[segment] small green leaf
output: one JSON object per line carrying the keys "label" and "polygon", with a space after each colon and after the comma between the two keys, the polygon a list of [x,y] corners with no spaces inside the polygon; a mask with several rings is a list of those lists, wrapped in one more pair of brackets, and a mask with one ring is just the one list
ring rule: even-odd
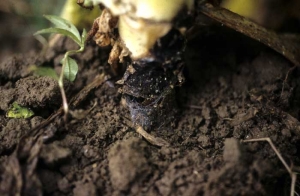
{"label": "small green leaf", "polygon": [[6,117],[13,118],[28,118],[34,115],[34,112],[28,108],[19,106],[16,102],[14,102],[9,110],[7,111],[6,116]]}
{"label": "small green leaf", "polygon": [[54,24],[58,28],[66,30],[73,34],[77,39],[77,40],[81,40],[81,38],[78,30],[72,23],[65,19],[58,16],[50,15],[44,15],[44,17]]}
{"label": "small green leaf", "polygon": [[78,66],[77,62],[73,59],[69,57],[67,57],[65,61],[66,65],[65,63],[64,70],[63,69],[65,78],[72,82],[75,80],[77,72],[78,72]]}
{"label": "small green leaf", "polygon": [[44,29],[37,31],[34,35],[49,33],[56,33],[64,35],[69,37],[74,40],[77,44],[81,46],[81,38],[78,39],[74,34],[67,30],[59,28],[54,27],[52,28]]}
{"label": "small green leaf", "polygon": [[85,43],[87,38],[87,32],[84,28],[82,34],[81,39],[81,43],[82,45],[80,46],[84,46]]}
{"label": "small green leaf", "polygon": [[30,71],[34,71],[35,74],[39,76],[48,76],[56,80],[60,79],[59,78],[57,74],[53,68],[47,67],[38,67],[34,65],[32,66],[30,66],[29,69]]}

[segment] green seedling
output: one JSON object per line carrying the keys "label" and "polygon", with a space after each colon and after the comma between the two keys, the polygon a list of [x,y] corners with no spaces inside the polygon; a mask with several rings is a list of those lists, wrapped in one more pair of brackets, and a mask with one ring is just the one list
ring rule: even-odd
{"label": "green seedling", "polygon": [[13,118],[29,118],[34,115],[34,113],[31,109],[24,107],[23,107],[19,105],[15,102],[14,102],[8,111],[7,110],[6,117]]}
{"label": "green seedling", "polygon": [[43,16],[56,26],[38,31],[34,35],[44,34],[49,33],[61,34],[70,38],[78,44],[79,48],[80,49],[76,50],[67,51],[61,61],[62,67],[62,72],[58,76],[53,69],[49,68],[32,66],[31,69],[34,70],[37,75],[48,76],[52,77],[58,81],[59,86],[62,96],[64,111],[66,115],[68,112],[68,106],[65,91],[63,87],[63,82],[64,78],[72,82],[75,80],[78,70],[78,65],[76,61],[72,58],[70,56],[83,51],[84,49],[87,36],[86,30],[84,28],[81,36],[78,30],[73,24],[66,20],[60,17],[51,15]]}

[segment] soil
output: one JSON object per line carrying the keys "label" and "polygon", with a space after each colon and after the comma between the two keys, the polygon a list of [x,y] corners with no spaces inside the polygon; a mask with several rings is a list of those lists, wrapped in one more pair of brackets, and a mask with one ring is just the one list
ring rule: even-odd
{"label": "soil", "polygon": [[[52,67],[59,71],[59,62],[65,51],[76,47],[73,42],[65,38],[60,38],[53,47],[48,50],[45,56],[41,56],[36,52],[28,52],[21,55],[7,55],[0,65],[0,182],[0,195],[74,195],[78,196],[109,195],[266,195],[289,195],[291,183],[290,175],[267,142],[242,143],[241,140],[269,137],[273,142],[289,165],[300,165],[299,154],[300,124],[299,120],[300,70],[292,67],[291,63],[274,51],[238,33],[221,26],[202,27],[201,32],[187,43],[185,55],[186,69],[184,70],[186,81],[181,88],[176,89],[176,101],[179,109],[171,126],[156,126],[159,128],[147,130],[151,135],[165,140],[171,145],[160,147],[154,146],[141,137],[135,130],[132,125],[130,112],[115,84],[121,77],[113,77],[91,91],[76,108],[70,108],[77,114],[65,124],[61,115],[48,125],[33,131],[35,127],[59,110],[61,103],[60,92],[56,81],[48,77],[37,77],[28,71],[28,67],[33,64]],[[109,48],[100,48],[90,43],[84,53],[75,57],[79,64],[79,72],[75,82],[66,84],[67,95],[69,100],[82,89],[93,81],[96,76],[110,69],[107,63]],[[13,102],[30,108],[36,113],[33,117],[25,119],[6,118],[5,113]]]}

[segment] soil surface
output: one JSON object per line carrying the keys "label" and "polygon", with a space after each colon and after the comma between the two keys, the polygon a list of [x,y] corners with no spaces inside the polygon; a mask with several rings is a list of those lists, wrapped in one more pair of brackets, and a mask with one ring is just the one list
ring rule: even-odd
{"label": "soil surface", "polygon": [[[48,77],[35,76],[27,69],[31,65],[54,67],[58,72],[60,68],[59,62],[65,51],[76,47],[69,39],[61,38],[42,56],[35,52],[28,52],[21,55],[6,55],[6,59],[2,59],[0,66],[0,195],[71,195],[82,196],[105,195],[203,195],[207,196],[218,195],[289,195],[291,184],[290,175],[268,143],[264,142],[243,143],[242,140],[267,137],[271,139],[289,165],[299,165],[300,112],[300,73],[298,68],[291,69],[292,65],[280,55],[268,48],[238,33],[217,25],[210,27],[202,28],[201,33],[188,41],[185,56],[186,66],[185,72],[186,81],[181,88],[176,89],[176,100],[178,107],[176,118],[170,126],[160,126],[156,129],[147,130],[151,135],[165,140],[171,145],[160,147],[154,146],[141,137],[133,128],[129,110],[115,84],[122,76],[113,77],[91,91],[79,105],[71,108],[73,114],[65,125],[62,115],[57,117],[49,124],[37,130],[32,129],[59,110],[61,103],[60,92],[56,81]],[[98,75],[107,72],[110,68],[107,62],[109,49],[100,48],[90,43],[84,53],[76,56],[80,70],[74,83],[66,83],[66,89],[69,101]],[[33,117],[25,119],[7,118],[5,114],[13,102],[30,108],[36,113]]]}

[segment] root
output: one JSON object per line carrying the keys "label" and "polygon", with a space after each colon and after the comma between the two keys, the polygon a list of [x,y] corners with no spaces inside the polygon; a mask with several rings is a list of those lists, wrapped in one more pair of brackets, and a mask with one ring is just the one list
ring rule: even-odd
{"label": "root", "polygon": [[283,94],[285,86],[285,85],[287,82],[289,75],[297,66],[296,65],[292,67],[287,71],[287,72],[284,80],[282,86],[281,92],[280,99],[282,99]]}
{"label": "root", "polygon": [[161,147],[166,146],[170,146],[170,144],[168,142],[161,138],[155,137],[146,132],[140,125],[137,125],[135,129],[136,129],[136,132],[142,135],[147,141],[153,145]]}
{"label": "root", "polygon": [[276,154],[277,156],[285,167],[289,174],[290,174],[291,180],[291,187],[290,196],[298,195],[299,194],[295,192],[295,187],[297,179],[297,173],[293,171],[291,167],[289,167],[285,160],[284,160],[282,156],[273,143],[270,138],[259,138],[255,139],[251,139],[245,140],[240,141],[245,143],[248,142],[258,142],[263,141],[268,142],[271,147]]}

